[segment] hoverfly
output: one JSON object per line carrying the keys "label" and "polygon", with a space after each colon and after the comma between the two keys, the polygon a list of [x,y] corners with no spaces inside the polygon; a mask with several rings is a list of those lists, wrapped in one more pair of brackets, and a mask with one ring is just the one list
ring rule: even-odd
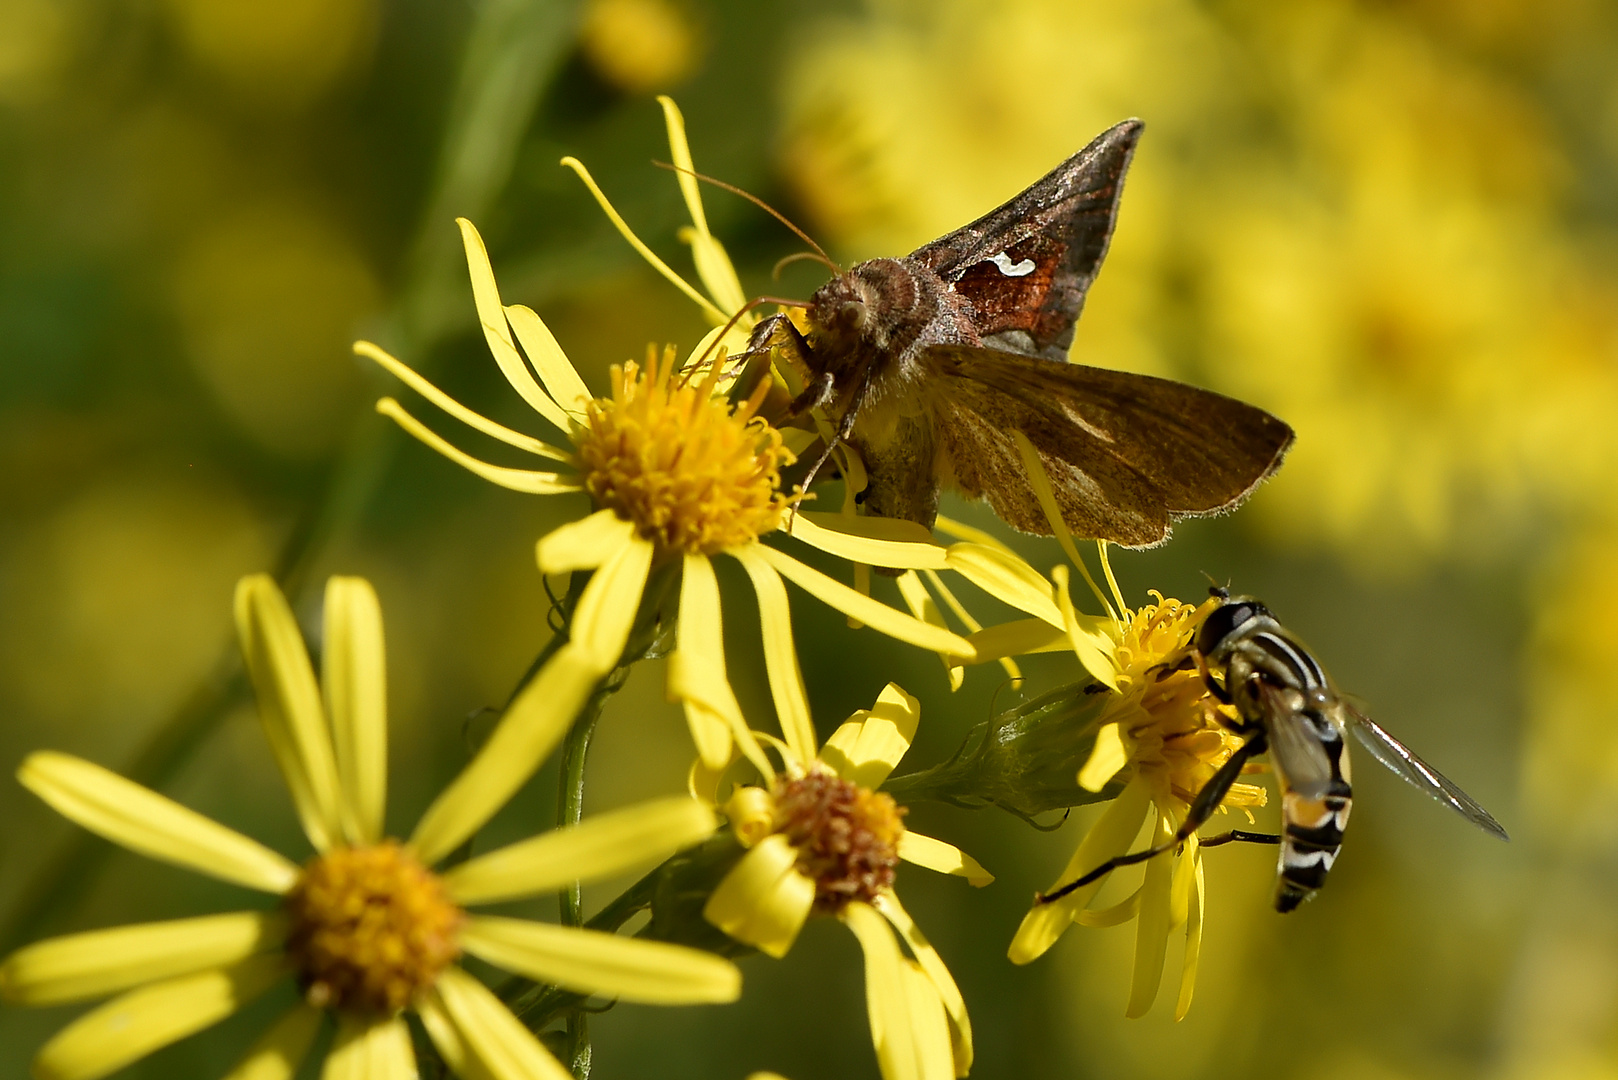
{"label": "hoverfly", "polygon": [[1040,902],[1052,902],[1118,867],[1141,862],[1178,847],[1207,821],[1251,758],[1267,750],[1282,792],[1282,831],[1279,835],[1234,831],[1200,841],[1204,848],[1233,841],[1280,844],[1275,908],[1289,912],[1320,889],[1337,856],[1352,803],[1346,733],[1350,729],[1377,760],[1395,774],[1495,837],[1509,839],[1503,827],[1476,801],[1344,699],[1315,658],[1260,602],[1216,587],[1209,591],[1223,602],[1207,616],[1197,633],[1192,654],[1213,697],[1234,707],[1238,715],[1226,725],[1246,740],[1196,795],[1174,838],[1153,848],[1112,859],[1074,881],[1039,897]]}

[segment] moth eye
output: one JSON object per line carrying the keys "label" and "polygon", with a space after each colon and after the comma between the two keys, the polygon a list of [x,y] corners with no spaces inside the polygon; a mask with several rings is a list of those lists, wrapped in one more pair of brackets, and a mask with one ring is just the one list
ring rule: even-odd
{"label": "moth eye", "polygon": [[846,301],[839,306],[837,313],[837,320],[840,325],[848,329],[856,331],[863,329],[868,321],[869,315],[868,307],[865,303],[857,301]]}

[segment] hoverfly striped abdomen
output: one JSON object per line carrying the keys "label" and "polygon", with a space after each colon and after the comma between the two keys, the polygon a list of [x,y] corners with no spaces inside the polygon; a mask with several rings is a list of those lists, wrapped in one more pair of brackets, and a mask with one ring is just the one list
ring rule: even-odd
{"label": "hoverfly striped abdomen", "polygon": [[1223,674],[1223,691],[1238,712],[1242,728],[1265,740],[1282,792],[1283,825],[1275,905],[1278,911],[1290,911],[1320,889],[1338,854],[1353,799],[1345,740],[1346,723],[1341,700],[1311,653],[1285,631],[1261,603],[1233,599],[1210,614],[1199,635],[1198,647],[1209,670]]}

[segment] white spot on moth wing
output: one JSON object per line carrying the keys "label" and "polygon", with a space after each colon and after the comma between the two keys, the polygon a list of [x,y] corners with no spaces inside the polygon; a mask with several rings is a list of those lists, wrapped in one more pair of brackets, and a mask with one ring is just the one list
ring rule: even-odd
{"label": "white spot on moth wing", "polygon": [[1013,277],[1025,276],[1031,273],[1037,268],[1034,261],[1026,258],[1017,263],[1013,264],[1005,251],[997,254],[990,260],[1004,276]]}

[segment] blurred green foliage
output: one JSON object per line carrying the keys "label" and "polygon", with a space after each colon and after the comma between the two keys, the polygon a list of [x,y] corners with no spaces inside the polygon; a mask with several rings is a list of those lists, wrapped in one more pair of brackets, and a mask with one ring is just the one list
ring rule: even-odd
{"label": "blurred green foliage", "polygon": [[[1518,839],[1502,850],[1363,764],[1345,857],[1320,900],[1284,920],[1268,910],[1272,852],[1229,848],[1210,854],[1208,927],[1197,1001],[1188,1020],[1123,1021],[1130,931],[1076,930],[1038,964],[1013,969],[1003,953],[1028,898],[1064,860],[1086,811],[1052,837],[1002,813],[916,806],[916,827],[960,843],[1001,878],[980,894],[915,875],[906,900],[955,970],[978,1028],[978,1076],[1604,1077],[1618,1075],[1618,713],[1609,682],[1618,575],[1618,9],[1600,0],[1219,0],[789,3],[784,0],[484,0],[470,7],[411,0],[297,0],[247,7],[201,0],[0,0],[0,761],[46,745],[139,771],[179,799],[292,853],[303,849],[245,698],[228,690],[230,590],[239,574],[282,566],[307,617],[326,572],[361,573],[376,582],[388,623],[397,823],[413,821],[546,638],[547,601],[531,555],[546,509],[477,481],[390,430],[369,408],[385,381],[349,356],[351,338],[373,335],[473,408],[519,427],[524,419],[476,335],[451,216],[475,216],[509,300],[538,308],[592,385],[651,341],[693,344],[700,318],[619,241],[558,157],[580,156],[649,243],[676,259],[680,206],[650,93],[673,91],[686,113],[698,167],[769,199],[844,259],[902,252],[989,209],[1124,115],[1147,119],[1113,251],[1081,321],[1075,360],[1189,378],[1272,408],[1299,430],[1285,471],[1236,517],[1183,526],[1167,548],[1116,559],[1127,596],[1201,594],[1207,573],[1268,600],[1375,714],[1492,807]],[[814,924],[786,962],[750,959],[740,1005],[675,1011],[621,1006],[594,1020],[599,1077],[873,1076],[854,942]],[[0,787],[0,933],[49,932],[216,910],[234,890],[86,843],[15,786]],[[852,635],[826,608],[797,605],[803,668],[824,732],[892,678],[923,699],[914,768],[937,762],[1011,693],[985,668],[952,697],[935,659]],[[599,733],[589,798],[595,809],[682,789],[690,746],[655,672],[637,672]],[[753,290],[808,293],[812,267],[768,275],[794,241],[750,205],[716,193],[709,212]],[[131,1077],[215,1077],[268,1014],[269,1003],[128,1070]],[[14,1076],[62,1015],[0,1012],[0,1075]],[[488,843],[547,822],[554,776],[544,772],[489,831]],[[743,705],[765,705],[754,626],[728,624]],[[33,889],[67,850],[82,872],[42,910]],[[1072,675],[1059,661],[1031,661],[1028,697]],[[1059,560],[1053,544],[1017,544],[1042,569]]]}

